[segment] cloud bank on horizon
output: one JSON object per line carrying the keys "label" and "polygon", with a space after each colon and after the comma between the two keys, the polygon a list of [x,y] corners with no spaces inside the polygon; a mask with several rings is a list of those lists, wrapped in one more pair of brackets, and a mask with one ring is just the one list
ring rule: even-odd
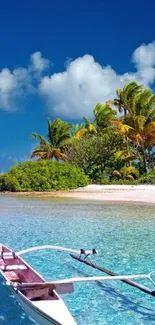
{"label": "cloud bank on horizon", "polygon": [[7,68],[2,69],[0,72],[0,109],[10,112],[20,109],[20,106],[26,93],[26,96],[34,94],[43,97],[46,103],[49,113],[60,118],[73,119],[77,120],[85,115],[91,117],[93,109],[98,102],[104,102],[115,97],[116,88],[122,88],[125,83],[133,80],[145,85],[145,87],[151,87],[155,81],[155,41],[146,45],[143,44],[135,50],[132,56],[132,62],[136,68],[136,72],[127,72],[123,74],[119,74],[109,65],[105,67],[96,62],[93,56],[87,54],[72,61],[68,60],[68,61],[63,72],[50,74],[50,61],[42,56],[41,52],[36,52],[31,55],[29,64],[27,68],[20,67],[11,71]]}

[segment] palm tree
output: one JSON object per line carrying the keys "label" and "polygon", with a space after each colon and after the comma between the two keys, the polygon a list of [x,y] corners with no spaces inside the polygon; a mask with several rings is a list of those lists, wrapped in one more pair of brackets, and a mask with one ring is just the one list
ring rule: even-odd
{"label": "palm tree", "polygon": [[134,127],[129,130],[129,138],[135,143],[137,150],[138,148],[141,152],[143,157],[144,169],[144,171],[146,172],[148,171],[147,156],[147,150],[149,155],[149,160],[151,160],[151,151],[152,149],[155,145],[155,122],[148,122],[150,123],[146,124],[146,118],[143,116],[140,117],[142,118],[137,117],[134,121],[132,121],[131,117],[128,123]]}
{"label": "palm tree", "polygon": [[74,135],[76,139],[80,139],[81,137],[82,136],[86,134],[93,135],[97,133],[95,126],[89,119],[89,118],[85,116],[86,117],[83,117],[84,122],[79,125],[76,125],[75,129],[75,133]]}
{"label": "palm tree", "polygon": [[127,144],[127,148],[129,148],[129,142],[132,141],[135,145],[137,149],[143,156],[144,169],[146,172],[148,168],[147,163],[147,150],[149,155],[149,159],[151,162],[151,153],[152,149],[155,144],[155,129],[154,125],[155,117],[155,111],[154,107],[155,101],[155,96],[150,89],[143,90],[142,86],[137,84],[136,82],[130,82],[125,85],[123,89],[117,89],[116,93],[118,98],[114,99],[113,104],[117,107],[119,112],[124,112],[124,116],[120,119],[118,121],[114,121],[114,123],[118,128],[120,133],[124,135]]}
{"label": "palm tree", "polygon": [[146,173],[148,169],[147,162],[147,158],[146,151],[149,150],[149,153],[150,152],[155,144],[155,111],[154,107],[155,101],[155,96],[152,92],[151,90],[147,89],[139,93],[129,100],[128,111],[128,112],[124,119],[125,124],[129,125],[130,127],[128,134],[130,139],[134,142],[137,147],[141,152],[143,156],[144,168],[144,169]]}
{"label": "palm tree", "polygon": [[[126,156],[129,157],[131,156],[130,150],[131,152],[130,145],[130,140],[128,135],[129,131],[131,128],[130,126],[124,123],[123,123],[121,119],[115,119],[111,121],[111,123],[115,128],[116,126],[116,130],[115,132],[121,135],[125,144],[126,144]],[[129,166],[131,162],[131,158],[129,161]]]}
{"label": "palm tree", "polygon": [[64,122],[63,121],[59,119],[55,119],[53,122],[48,119],[48,135],[46,140],[43,136],[42,136],[36,133],[32,133],[31,138],[33,138],[37,140],[39,140],[39,144],[33,151],[31,155],[31,158],[35,157],[39,157],[38,161],[39,160],[42,159],[49,160],[53,158],[54,158],[59,161],[60,160],[65,160],[68,158],[67,157],[62,151],[63,146],[66,140],[68,140],[71,136],[71,134],[72,124]]}
{"label": "palm tree", "polygon": [[98,103],[95,108],[94,111],[94,116],[95,122],[97,129],[101,130],[105,128],[111,124],[111,120],[112,121],[116,119],[116,111],[111,108],[109,104],[110,102],[105,103],[107,104],[102,104]]}
{"label": "palm tree", "polygon": [[145,128],[145,147],[147,148],[148,154],[148,164],[149,168],[152,168],[153,167],[152,162],[153,164],[153,158],[154,152],[153,154],[153,149],[155,145],[155,122],[150,122],[150,124],[149,122]]}
{"label": "palm tree", "polygon": [[117,98],[116,97],[113,101],[113,104],[117,107],[119,112],[121,113],[123,110],[124,114],[124,118],[127,114],[128,110],[128,106],[131,100],[137,95],[142,92],[142,85],[139,85],[135,82],[130,82],[126,84],[123,89],[120,88],[116,90]]}
{"label": "palm tree", "polygon": [[132,97],[129,102],[128,109],[129,114],[133,116],[133,115],[138,116],[143,116],[147,117],[146,122],[155,121],[155,111],[154,107],[155,101],[155,96],[150,89],[146,89]]}

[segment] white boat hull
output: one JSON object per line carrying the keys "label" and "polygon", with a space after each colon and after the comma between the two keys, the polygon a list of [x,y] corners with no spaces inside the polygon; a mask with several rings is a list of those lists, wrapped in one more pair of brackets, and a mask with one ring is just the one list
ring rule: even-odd
{"label": "white boat hull", "polygon": [[[25,312],[35,321],[40,325],[77,325],[76,323],[70,314],[62,299],[59,301],[58,301],[60,309],[59,312],[59,316],[61,315],[62,319],[63,318],[62,322],[60,321],[61,322],[58,321],[50,315],[46,313],[42,310],[39,308],[35,306],[35,304],[25,297],[21,292],[17,292],[16,290],[12,289],[12,291],[15,297]],[[54,310],[51,310],[51,313],[54,314]],[[51,307],[52,309],[52,304]],[[64,311],[65,313],[62,312]],[[56,314],[57,316],[57,311]]]}
{"label": "white boat hull", "polygon": [[[19,293],[16,293],[13,289],[13,293],[15,297],[21,306],[24,311],[36,322],[40,325],[59,325],[61,324],[55,321],[55,320],[48,316],[46,316],[42,313],[37,310],[37,308],[33,308],[32,302],[31,304],[27,299],[26,300],[24,296]],[[62,323],[61,325],[63,325]]]}

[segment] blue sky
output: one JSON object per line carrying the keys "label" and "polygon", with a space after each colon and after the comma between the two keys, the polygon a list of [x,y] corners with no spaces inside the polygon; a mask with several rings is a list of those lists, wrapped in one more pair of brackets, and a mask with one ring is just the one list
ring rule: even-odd
{"label": "blue sky", "polygon": [[7,171],[13,164],[27,159],[35,144],[33,140],[29,139],[29,135],[35,131],[46,136],[47,117],[53,118],[57,117],[75,122],[79,120],[85,115],[91,117],[93,108],[97,102],[103,102],[113,97],[117,88],[122,87],[127,81],[134,80],[140,83],[144,83],[146,87],[154,88],[155,74],[155,31],[154,14],[155,4],[153,0],[143,1],[130,1],[130,3],[122,1],[88,0],[47,0],[41,1],[37,0],[18,1],[6,0],[1,3],[0,14],[0,137],[0,172]]}

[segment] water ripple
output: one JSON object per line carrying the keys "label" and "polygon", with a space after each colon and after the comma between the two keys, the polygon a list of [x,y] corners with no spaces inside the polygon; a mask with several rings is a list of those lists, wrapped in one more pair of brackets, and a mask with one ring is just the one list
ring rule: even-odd
{"label": "water ripple", "polygon": [[[114,271],[119,274],[147,273],[155,268],[154,264],[155,248],[155,223],[154,206],[132,203],[115,204],[108,203],[80,201],[73,200],[55,199],[6,197],[0,196],[0,241],[17,251],[31,246],[51,244],[75,248],[92,248],[96,247],[101,253],[97,258],[97,263]],[[139,291],[122,283],[106,282],[98,282],[93,283],[75,284],[76,292],[72,295],[62,296],[79,325],[153,325],[155,322],[155,300]],[[84,265],[79,264],[77,261],[72,260],[68,254],[49,251],[42,251],[25,256],[27,261],[33,265],[46,279],[55,279],[74,276],[87,276],[96,275],[101,273]],[[34,323],[22,310],[8,289],[1,280],[0,285],[0,299],[1,303],[0,308],[0,324],[5,325],[32,325]]]}

